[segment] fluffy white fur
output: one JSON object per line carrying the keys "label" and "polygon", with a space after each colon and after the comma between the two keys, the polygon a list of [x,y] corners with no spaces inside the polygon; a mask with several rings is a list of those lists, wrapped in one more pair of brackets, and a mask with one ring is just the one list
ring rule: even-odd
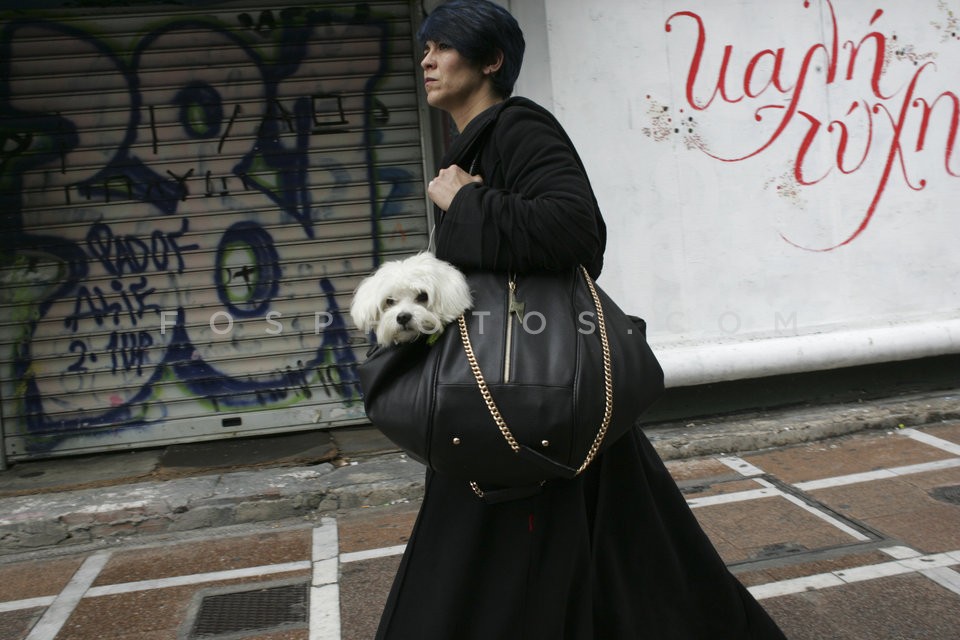
{"label": "fluffy white fur", "polygon": [[423,335],[439,335],[447,325],[472,306],[472,296],[466,278],[457,268],[429,253],[424,252],[403,260],[387,262],[360,283],[351,302],[350,314],[357,327],[364,332],[375,330],[377,343],[383,346],[412,341]]}

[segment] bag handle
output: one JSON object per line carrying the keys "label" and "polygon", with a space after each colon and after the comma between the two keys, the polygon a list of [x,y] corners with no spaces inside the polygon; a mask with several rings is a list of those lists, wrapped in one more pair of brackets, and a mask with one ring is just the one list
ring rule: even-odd
{"label": "bag handle", "polygon": [[[592,462],[597,455],[608,430],[611,421],[613,408],[613,386],[610,347],[607,335],[603,308],[592,279],[584,266],[578,266],[591,294],[596,310],[603,357],[605,406],[602,420],[589,450],[583,462],[575,471],[574,476],[581,474]],[[466,324],[465,315],[461,315],[458,319],[461,340],[472,373],[477,383],[481,395],[494,421],[506,442],[515,453],[521,453],[521,446],[517,441],[506,423],[493,398],[473,350]],[[476,482],[471,481],[470,485],[474,492],[482,499],[485,494]]]}

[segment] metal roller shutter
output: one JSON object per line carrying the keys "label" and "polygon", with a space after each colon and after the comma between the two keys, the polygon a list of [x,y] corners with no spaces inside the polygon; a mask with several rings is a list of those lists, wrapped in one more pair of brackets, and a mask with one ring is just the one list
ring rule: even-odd
{"label": "metal roller shutter", "polygon": [[346,312],[355,284],[383,258],[421,250],[427,244],[421,127],[409,2],[314,3],[293,8],[261,3],[197,3],[191,8],[154,7],[106,11],[0,12],[0,309],[0,355],[3,431],[6,457],[18,459],[349,424],[365,420],[353,372],[364,347]]}

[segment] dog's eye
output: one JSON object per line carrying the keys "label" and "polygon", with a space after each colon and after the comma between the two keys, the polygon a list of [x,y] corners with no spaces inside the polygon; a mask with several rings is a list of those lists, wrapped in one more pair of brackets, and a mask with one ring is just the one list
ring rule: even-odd
{"label": "dog's eye", "polygon": [[417,303],[423,304],[429,301],[429,297],[427,292],[421,291],[415,299]]}
{"label": "dog's eye", "polygon": [[388,308],[393,306],[397,302],[392,298],[386,298],[384,301],[384,307]]}

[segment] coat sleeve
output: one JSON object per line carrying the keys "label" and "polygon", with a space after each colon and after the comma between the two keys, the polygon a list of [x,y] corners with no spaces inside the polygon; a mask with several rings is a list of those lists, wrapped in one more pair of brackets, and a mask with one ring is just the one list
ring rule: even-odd
{"label": "coat sleeve", "polygon": [[547,114],[528,108],[505,108],[480,152],[480,167],[484,183],[467,185],[458,192],[437,230],[437,256],[461,267],[512,271],[555,270],[583,264],[589,267],[600,263],[605,238],[602,220],[588,180],[575,151],[557,123]]}

